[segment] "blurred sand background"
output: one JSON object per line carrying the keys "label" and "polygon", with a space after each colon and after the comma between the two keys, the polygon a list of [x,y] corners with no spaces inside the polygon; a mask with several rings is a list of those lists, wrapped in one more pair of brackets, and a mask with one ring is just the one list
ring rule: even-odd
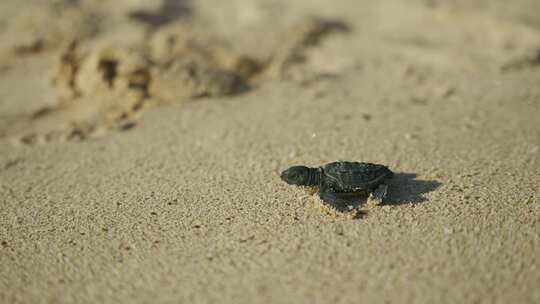
{"label": "blurred sand background", "polygon": [[[0,1],[0,303],[387,303],[540,303],[540,264],[540,2],[533,0],[507,1],[482,0],[340,1],[233,0],[7,1]],[[361,206],[363,216],[339,212],[321,203],[317,196],[281,183],[277,173],[293,164],[319,165],[339,159],[384,163],[397,173],[391,183],[388,197],[382,206]]]}

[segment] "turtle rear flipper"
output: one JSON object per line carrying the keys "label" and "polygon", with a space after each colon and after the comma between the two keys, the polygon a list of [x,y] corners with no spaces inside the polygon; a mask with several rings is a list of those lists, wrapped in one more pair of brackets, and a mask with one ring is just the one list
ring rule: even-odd
{"label": "turtle rear flipper", "polygon": [[380,184],[374,191],[370,193],[368,200],[368,204],[379,205],[383,204],[383,199],[386,197],[387,193],[388,186],[385,184]]}

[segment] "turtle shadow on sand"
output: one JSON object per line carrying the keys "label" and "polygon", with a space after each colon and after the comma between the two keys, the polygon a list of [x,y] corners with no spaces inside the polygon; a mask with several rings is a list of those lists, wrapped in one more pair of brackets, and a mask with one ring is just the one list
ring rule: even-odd
{"label": "turtle shadow on sand", "polygon": [[[387,205],[418,204],[428,201],[423,195],[427,193],[435,190],[443,184],[434,180],[417,180],[416,178],[418,175],[414,173],[402,173],[394,173],[394,176],[387,182],[388,186],[388,192],[381,205],[383,206]],[[366,204],[368,200],[368,196],[360,198],[354,197],[348,200],[344,200],[339,204],[325,203],[340,212],[347,212],[355,210],[358,212],[357,217],[362,217],[368,213],[360,208],[361,206]]]}
{"label": "turtle shadow on sand", "polygon": [[442,183],[435,180],[419,180],[415,178],[419,175],[412,173],[406,173],[402,172],[400,173],[395,173],[392,179],[388,181],[388,191],[387,195],[383,201],[382,205],[420,204],[428,200],[422,195],[433,191],[440,187]]}

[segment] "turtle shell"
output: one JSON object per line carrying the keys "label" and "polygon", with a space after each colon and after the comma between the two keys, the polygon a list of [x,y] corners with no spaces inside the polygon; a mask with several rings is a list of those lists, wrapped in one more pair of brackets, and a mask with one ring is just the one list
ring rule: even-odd
{"label": "turtle shell", "polygon": [[372,189],[378,186],[387,178],[392,177],[393,173],[385,166],[377,164],[358,162],[352,162],[340,161],[327,164],[322,167],[324,174],[323,172],[324,183],[336,192],[346,192],[368,190]]}

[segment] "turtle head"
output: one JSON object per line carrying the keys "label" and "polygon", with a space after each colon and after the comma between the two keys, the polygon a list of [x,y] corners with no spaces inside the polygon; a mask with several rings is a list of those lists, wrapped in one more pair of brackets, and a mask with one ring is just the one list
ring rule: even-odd
{"label": "turtle head", "polygon": [[305,186],[309,184],[310,178],[310,168],[309,168],[305,166],[294,166],[289,168],[281,173],[281,179],[287,183],[293,185]]}

